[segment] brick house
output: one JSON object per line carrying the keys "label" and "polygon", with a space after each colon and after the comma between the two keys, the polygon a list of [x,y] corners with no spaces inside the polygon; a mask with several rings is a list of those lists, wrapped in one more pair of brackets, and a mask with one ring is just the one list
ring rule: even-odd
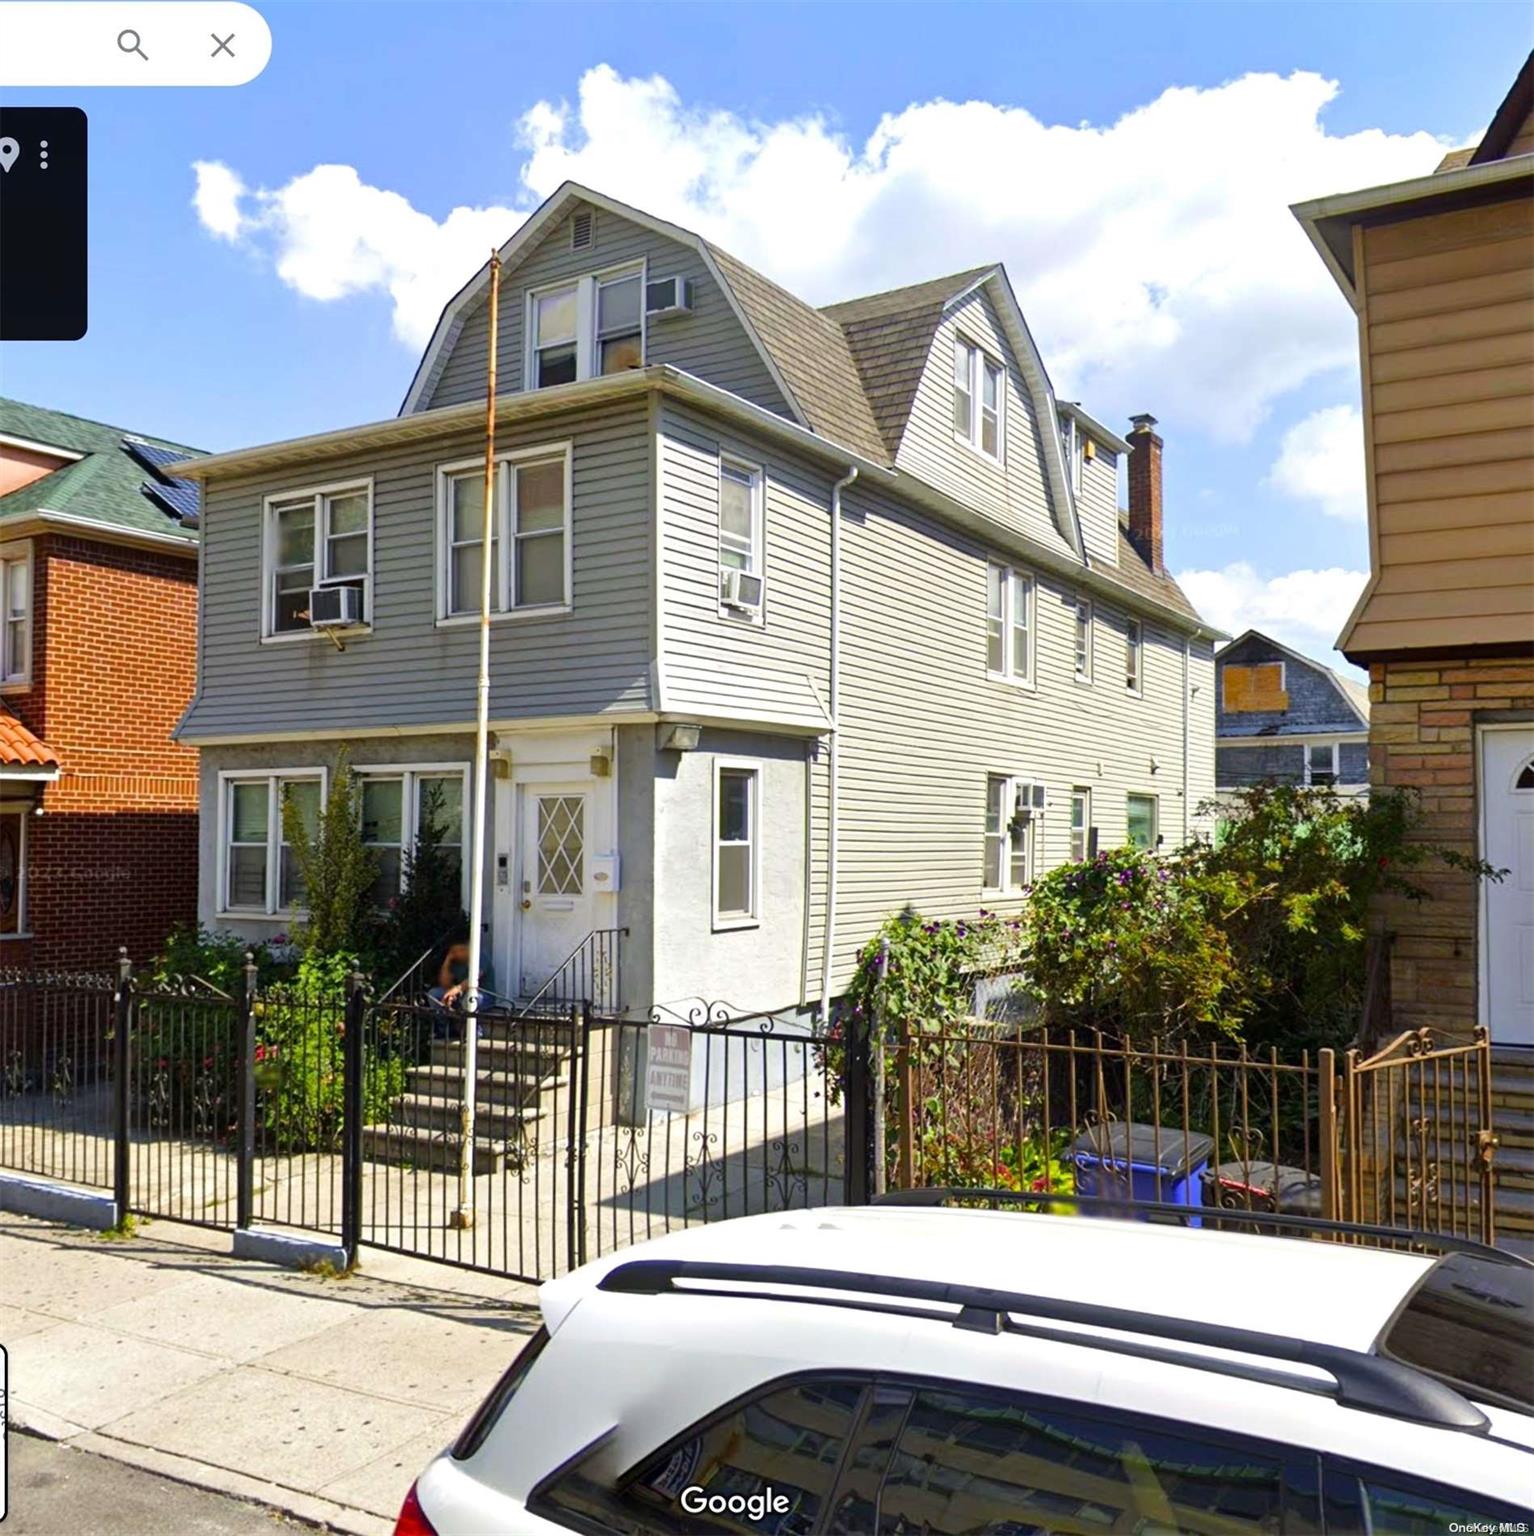
{"label": "brick house", "polygon": [[194,489],[159,472],[193,450],[20,402],[0,398],[0,589],[4,603],[0,650],[0,964],[76,969],[109,964],[122,944],[138,962],[153,956],[172,924],[196,915],[197,752],[172,740],[172,731],[194,692],[199,507]]}
{"label": "brick house", "polygon": [[1367,687],[1253,629],[1247,631],[1216,653],[1216,785],[1221,793],[1264,782],[1332,786],[1341,794],[1367,791],[1369,706]]}

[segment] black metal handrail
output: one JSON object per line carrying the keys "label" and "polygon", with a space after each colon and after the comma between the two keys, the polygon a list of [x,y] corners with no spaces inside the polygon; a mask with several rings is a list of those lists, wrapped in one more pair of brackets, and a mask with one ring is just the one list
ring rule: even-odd
{"label": "black metal handrail", "polygon": [[530,999],[516,1005],[518,1011],[526,1014],[551,1011],[562,1011],[584,1005],[599,1014],[614,1015],[622,1011],[620,976],[621,941],[628,933],[627,928],[591,930]]}

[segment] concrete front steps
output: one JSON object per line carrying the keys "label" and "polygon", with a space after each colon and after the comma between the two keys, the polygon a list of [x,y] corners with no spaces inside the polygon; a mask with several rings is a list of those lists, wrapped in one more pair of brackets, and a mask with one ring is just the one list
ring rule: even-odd
{"label": "concrete front steps", "polygon": [[[537,1134],[533,1128],[546,1119],[562,1127],[568,1116],[569,1065],[572,1055],[568,1038],[540,1023],[494,1018],[482,1020],[476,1054],[475,1128],[472,1172],[482,1175],[521,1165],[527,1143]],[[445,1039],[431,1042],[427,1062],[408,1070],[405,1091],[391,1105],[388,1121],[363,1128],[363,1153],[367,1159],[434,1171],[455,1171],[460,1162],[463,1042]]]}

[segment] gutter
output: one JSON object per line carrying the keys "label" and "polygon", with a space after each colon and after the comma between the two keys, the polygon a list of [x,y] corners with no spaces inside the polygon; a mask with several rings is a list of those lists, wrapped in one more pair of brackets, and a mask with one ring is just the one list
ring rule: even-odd
{"label": "gutter", "polygon": [[858,479],[860,470],[853,464],[831,489],[830,516],[829,710],[830,717],[827,796],[827,886],[821,962],[820,1019],[823,1026],[829,1023],[831,976],[836,927],[839,832],[839,715],[842,492]]}

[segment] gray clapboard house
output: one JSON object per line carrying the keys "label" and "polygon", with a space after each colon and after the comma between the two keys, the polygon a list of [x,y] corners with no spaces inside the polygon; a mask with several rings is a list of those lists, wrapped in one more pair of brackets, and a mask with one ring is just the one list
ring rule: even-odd
{"label": "gray clapboard house", "polygon": [[[1000,265],[816,310],[693,234],[571,183],[527,220],[502,251],[492,698],[489,942],[497,991],[528,996],[593,934],[622,928],[623,1001],[634,1011],[718,998],[739,1009],[799,1009],[836,994],[880,919],[909,902],[935,917],[1015,908],[1035,874],[1101,844],[1175,845],[1196,828],[1195,808],[1214,791],[1214,630],[1194,611],[1161,562],[1160,441],[1147,417],[1125,438],[1059,400]],[[316,804],[341,743],[364,778],[365,832],[380,850],[384,895],[434,787],[462,838],[472,764],[487,311],[484,270],[447,305],[397,418],[200,459],[184,470],[205,482],[199,684],[179,736],[202,749],[202,920],[257,936],[282,931],[297,899],[277,811],[285,794]],[[1126,455],[1131,509],[1121,513],[1116,485]]]}
{"label": "gray clapboard house", "polygon": [[1367,688],[1258,631],[1249,629],[1219,651],[1216,658],[1218,689],[1216,784],[1222,793],[1267,782],[1331,786],[1341,793],[1364,794],[1368,787],[1369,702]]}

